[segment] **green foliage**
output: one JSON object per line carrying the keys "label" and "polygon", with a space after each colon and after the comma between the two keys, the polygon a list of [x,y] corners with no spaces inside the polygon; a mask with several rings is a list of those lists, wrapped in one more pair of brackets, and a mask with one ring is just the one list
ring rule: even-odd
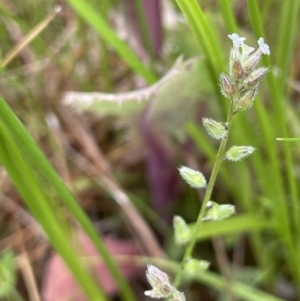
{"label": "green foliage", "polygon": [[[299,141],[299,138],[286,138],[299,136],[300,121],[292,92],[286,84],[292,75],[291,68],[293,63],[297,66],[294,56],[295,48],[299,43],[298,33],[300,0],[291,1],[267,0],[262,3],[255,0],[248,0],[243,12],[236,12],[236,1],[218,0],[216,6],[212,6],[210,1],[176,0],[181,13],[186,18],[190,32],[182,25],[171,32],[173,41],[183,44],[177,47],[189,53],[194,53],[195,49],[187,49],[195,42],[204,58],[191,70],[187,68],[175,78],[170,79],[156,90],[150,114],[152,123],[175,136],[180,132],[189,135],[197,146],[206,171],[214,164],[217,153],[214,141],[207,135],[203,127],[198,127],[192,120],[197,105],[206,103],[206,110],[220,122],[212,124],[218,129],[207,129],[218,135],[225,133],[222,127],[229,101],[222,97],[218,84],[219,73],[224,72],[225,62],[229,48],[225,42],[229,33],[238,32],[253,41],[262,35],[270,46],[272,56],[263,58],[263,64],[270,69],[253,105],[254,111],[246,111],[235,118],[235,124],[230,133],[229,142],[239,145],[252,145],[256,150],[255,154],[237,164],[225,161],[220,171],[216,194],[222,203],[233,202],[238,210],[238,215],[218,222],[204,222],[197,234],[196,241],[201,242],[217,237],[235,238],[237,234],[247,233],[258,270],[268,274],[261,284],[269,287],[269,294],[248,284],[238,282],[232,279],[231,288],[235,296],[244,300],[279,301],[271,287],[276,285],[277,277],[287,277],[294,287],[300,295],[299,238],[300,232],[299,185],[297,170],[299,164],[298,145],[286,141]],[[0,98],[0,160],[8,172],[28,208],[42,226],[50,241],[61,255],[82,288],[91,300],[105,300],[106,296],[100,290],[71,247],[70,225],[65,217],[60,218],[62,205],[66,207],[92,240],[120,287],[124,300],[135,300],[131,288],[119,273],[116,263],[111,257],[87,217],[4,100]],[[143,36],[152,60],[150,69],[126,44],[109,24],[106,13],[95,8],[92,3],[80,0],[67,0],[68,4],[74,9],[78,26],[68,37],[61,20],[54,20],[44,32],[35,37],[28,48],[32,53],[34,62],[44,58],[58,69],[64,70],[71,81],[84,92],[103,90],[107,87],[114,88],[111,79],[113,70],[107,57],[111,46],[130,69],[140,75],[149,84],[154,84],[158,78],[152,70],[158,63],[164,71],[168,56],[164,61],[154,62],[148,36]],[[47,76],[40,72],[36,78],[29,76],[30,70],[14,69],[22,66],[22,59],[14,59],[9,66],[1,69],[0,89],[34,136],[45,116],[39,101],[49,95],[56,99],[60,97],[60,90],[54,96],[49,91]],[[26,5],[21,1],[16,1],[15,6],[19,9],[10,11],[3,3],[0,8],[3,19],[15,22],[25,35],[46,15],[44,2],[34,1]],[[101,115],[137,116],[150,98],[146,97],[140,105],[135,98],[118,106],[118,102],[99,101],[89,108],[93,111],[100,111]],[[206,271],[192,278],[223,294],[227,285],[222,276]],[[8,252],[1,256],[0,268],[9,272],[9,284],[0,288],[8,292],[14,287],[14,259]],[[97,44],[90,43],[96,35],[102,40],[100,49],[107,49],[102,55],[101,71],[89,57]],[[2,60],[13,47],[5,26],[0,29],[1,46],[0,55]],[[158,229],[159,217],[141,200],[145,215]],[[188,208],[192,204],[191,195],[186,194],[178,208]],[[143,21],[143,12],[137,0],[136,5],[140,10],[139,19]],[[87,73],[78,72],[80,64],[86,66]],[[76,52],[84,52],[85,59],[76,58]],[[224,95],[232,93],[228,85]],[[149,35],[143,22],[143,33]],[[195,228],[195,224],[189,224],[191,232]],[[59,41],[64,41],[59,48],[55,51]],[[44,66],[41,61],[38,67],[42,71]],[[48,135],[44,123],[43,134]],[[48,0],[47,5],[51,7],[54,3]],[[74,45],[82,41],[77,50]],[[171,231],[166,227],[166,236]],[[177,264],[174,273],[179,269]]]}
{"label": "green foliage", "polygon": [[14,255],[11,251],[7,251],[0,254],[0,298],[2,298],[9,297],[14,290],[15,282],[16,284],[15,264],[15,260]]}

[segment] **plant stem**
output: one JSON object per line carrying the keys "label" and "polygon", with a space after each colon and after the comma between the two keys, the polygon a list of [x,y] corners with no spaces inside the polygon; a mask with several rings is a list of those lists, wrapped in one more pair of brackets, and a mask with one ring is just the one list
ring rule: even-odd
{"label": "plant stem", "polygon": [[203,218],[205,213],[205,209],[210,199],[215,183],[225,151],[226,146],[228,138],[234,115],[233,104],[232,100],[230,106],[228,113],[227,119],[228,129],[228,133],[226,137],[221,142],[218,151],[216,161],[215,161],[211,175],[202,205],[195,225],[192,234],[191,238],[187,245],[181,264],[180,269],[179,269],[173,284],[175,288],[180,284],[183,274],[184,270],[184,266],[187,260],[191,257],[196,241],[197,235],[201,227]]}

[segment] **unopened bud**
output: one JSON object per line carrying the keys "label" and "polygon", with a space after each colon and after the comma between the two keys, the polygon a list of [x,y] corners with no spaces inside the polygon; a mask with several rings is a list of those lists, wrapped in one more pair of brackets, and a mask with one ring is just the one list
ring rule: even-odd
{"label": "unopened bud", "polygon": [[234,206],[229,204],[219,205],[218,203],[211,201],[209,201],[207,205],[204,218],[201,220],[206,220],[219,221],[229,217],[234,214],[235,214],[235,208]]}
{"label": "unopened bud", "polygon": [[236,92],[235,85],[234,85],[229,77],[223,73],[220,76],[220,81],[221,91],[224,96],[229,99],[232,99]]}
{"label": "unopened bud", "polygon": [[169,280],[168,275],[152,265],[148,265],[147,267],[146,276],[152,288],[153,289],[149,291],[145,291],[144,295],[154,298],[168,298],[168,300],[173,301],[185,301],[185,297],[183,293],[179,291],[174,287],[170,284]]}
{"label": "unopened bud", "polygon": [[184,267],[185,271],[186,271],[192,274],[196,274],[203,271],[207,270],[210,264],[210,262],[202,260],[198,260],[191,258],[187,260]]}
{"label": "unopened bud", "polygon": [[146,276],[148,281],[152,288],[153,289],[149,291],[145,291],[145,295],[149,296],[153,298],[164,298],[169,297],[172,291],[172,287],[169,281],[169,279],[168,275],[152,265],[148,265],[147,267]]}
{"label": "unopened bud", "polygon": [[245,84],[251,86],[256,86],[261,79],[265,76],[268,71],[268,68],[261,67],[254,71],[249,75],[247,76],[245,80]]}
{"label": "unopened bud", "polygon": [[258,50],[247,58],[243,63],[243,67],[244,69],[247,73],[250,72],[255,69],[255,68],[258,64],[260,61],[262,54],[261,50],[259,48]]}
{"label": "unopened bud", "polygon": [[227,135],[228,130],[227,129],[226,124],[222,123],[223,122],[218,122],[212,119],[204,117],[202,120],[204,126],[210,136],[216,139],[222,139],[226,137]]}
{"label": "unopened bud", "polygon": [[174,235],[175,239],[175,243],[180,245],[183,244],[187,243],[190,239],[191,237],[191,233],[190,229],[183,218],[179,216],[175,216],[173,219]]}
{"label": "unopened bud", "polygon": [[237,82],[241,80],[244,76],[245,73],[242,66],[240,61],[239,60],[235,60],[233,64],[232,71],[232,75],[235,81]]}
{"label": "unopened bud", "polygon": [[254,99],[257,92],[257,86],[246,92],[239,98],[234,102],[234,108],[235,112],[244,111],[250,108],[253,104]]}
{"label": "unopened bud", "polygon": [[233,146],[227,151],[225,155],[225,159],[227,159],[231,161],[239,161],[244,158],[248,156],[254,152],[255,150],[256,149],[251,146]]}
{"label": "unopened bud", "polygon": [[193,170],[193,169],[183,166],[179,168],[179,171],[181,176],[191,187],[196,188],[203,188],[207,186],[207,183],[205,178],[201,172]]}

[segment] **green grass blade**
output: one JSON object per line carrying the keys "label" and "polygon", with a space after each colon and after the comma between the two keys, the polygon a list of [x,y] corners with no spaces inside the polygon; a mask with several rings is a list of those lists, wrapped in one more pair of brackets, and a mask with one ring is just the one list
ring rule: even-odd
{"label": "green grass blade", "polygon": [[179,7],[185,16],[189,24],[190,28],[196,39],[196,40],[200,47],[204,46],[205,53],[212,65],[212,68],[216,79],[218,79],[220,71],[223,65],[223,60],[220,54],[218,44],[214,39],[208,23],[202,10],[196,0],[176,0]]}
{"label": "green grass blade", "polygon": [[104,294],[100,291],[95,283],[82,266],[74,251],[68,241],[67,237],[59,225],[59,222],[51,208],[47,199],[45,198],[33,173],[30,166],[27,164],[22,155],[17,144],[14,140],[12,135],[2,121],[0,121],[0,137],[1,141],[0,148],[0,154],[1,162],[8,172],[13,182],[29,208],[39,223],[40,223],[47,234],[51,243],[62,257],[65,262],[80,286],[90,300],[106,300]]}
{"label": "green grass blade", "polygon": [[[283,299],[273,296],[260,290],[245,284],[235,281],[231,281],[231,287],[232,292],[242,300],[253,301],[284,301]],[[224,281],[220,276],[214,273],[205,271],[207,272],[202,273],[198,273],[194,278],[197,279],[202,283],[219,290],[222,294],[228,285],[228,282]]]}
{"label": "green grass blade", "polygon": [[[241,214],[221,221],[215,222],[208,222],[204,223],[200,231],[197,236],[197,240],[199,241],[211,238],[217,236],[235,234],[246,232],[260,231],[268,229],[274,229],[274,224],[272,221],[268,220],[264,217],[263,218],[258,216],[254,217],[253,214]],[[191,229],[193,228],[193,224],[190,224]]]}
{"label": "green grass blade", "polygon": [[139,22],[141,29],[142,36],[143,42],[147,51],[149,57],[151,62],[151,66],[153,66],[154,58],[155,58],[154,49],[151,43],[151,41],[149,29],[146,19],[145,10],[143,4],[144,3],[140,0],[134,0],[134,3],[136,10]]}
{"label": "green grass blade", "polygon": [[127,45],[127,44],[120,39],[109,25],[101,15],[95,11],[95,10],[87,1],[81,0],[67,0],[79,16],[80,16],[98,32],[101,36],[101,38],[111,45],[131,68],[142,76],[146,80],[149,85],[157,81],[157,77],[151,72]]}
{"label": "green grass blade", "polygon": [[[284,241],[290,253],[291,258],[296,258],[293,243],[291,239],[291,231],[289,217],[289,210],[287,207],[287,203],[285,199],[285,191],[284,193],[282,174],[279,165],[280,160],[276,151],[274,143],[270,141],[272,144],[267,146],[269,147],[273,172],[277,172],[276,182],[274,186],[277,191],[274,195],[274,200],[277,200],[277,213],[279,224],[278,229],[282,236],[287,238]],[[294,164],[292,158],[291,151],[287,143],[285,143],[283,148],[286,161],[286,166],[289,189],[292,196],[292,205],[293,207],[291,220],[296,228],[298,234],[300,227],[300,216],[298,213],[298,190],[297,185],[293,171]],[[271,95],[274,101],[275,113],[274,119],[278,124],[277,130],[283,137],[287,137],[287,130],[285,116],[283,113],[282,91],[279,90],[280,85],[277,84],[272,72],[269,72],[267,77]],[[255,31],[256,37],[264,37],[263,27],[260,15],[260,11],[256,0],[247,0],[252,25]],[[300,285],[300,270],[289,261],[291,270],[295,272],[294,276],[298,284]],[[263,60],[267,66],[271,66],[269,56],[264,56]],[[273,132],[268,138],[275,140],[274,130],[270,129],[270,133]],[[271,124],[275,124],[273,121]]]}
{"label": "green grass blade", "polygon": [[21,123],[1,96],[0,97],[0,118],[10,130],[12,134],[17,140],[20,147],[26,155],[34,161],[40,172],[44,175],[60,197],[66,206],[82,227],[96,247],[103,260],[106,264],[110,272],[120,287],[121,293],[124,299],[130,301],[135,300],[135,297],[130,286],[120,272],[116,263],[110,254],[86,215],[75,200],[70,192],[60,179],[56,172],[34,142]]}
{"label": "green grass blade", "polygon": [[218,0],[218,4],[222,13],[226,28],[229,34],[230,33],[237,33],[238,31],[234,16],[232,6],[231,8],[231,3],[227,0]]}
{"label": "green grass blade", "polygon": [[277,57],[277,61],[278,65],[281,69],[281,79],[279,82],[281,92],[285,88],[285,84],[291,64],[293,53],[294,48],[296,41],[295,37],[299,28],[299,16],[300,0],[290,0],[282,2],[283,7],[282,14],[280,21],[279,32],[277,44],[278,46]]}
{"label": "green grass blade", "polygon": [[218,43],[214,37],[215,37],[207,20],[204,13],[196,0],[176,0],[177,4],[184,15],[195,38],[197,43],[204,53],[206,57],[205,61],[208,72],[210,75],[212,82],[214,86],[214,91],[219,99],[219,103],[222,110],[223,116],[226,116],[225,102],[223,97],[219,92],[219,76],[224,66],[224,62],[222,54]]}

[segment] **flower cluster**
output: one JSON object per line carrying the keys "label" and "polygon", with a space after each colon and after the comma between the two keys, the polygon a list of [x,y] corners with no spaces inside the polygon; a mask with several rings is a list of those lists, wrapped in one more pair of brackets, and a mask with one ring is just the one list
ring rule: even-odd
{"label": "flower cluster", "polygon": [[264,38],[259,38],[258,43],[259,46],[256,52],[254,48],[243,43],[247,38],[240,37],[235,33],[227,36],[233,41],[233,46],[230,53],[229,66],[229,75],[221,74],[220,79],[221,90],[223,95],[227,98],[233,101],[234,109],[235,113],[246,110],[252,106],[258,87],[259,83],[268,71],[268,68],[262,67],[255,69],[260,61],[262,54],[270,54],[269,46],[264,43]]}
{"label": "flower cluster", "polygon": [[190,258],[196,241],[196,236],[203,221],[219,221],[227,218],[236,213],[234,205],[226,204],[219,205],[209,199],[213,190],[220,165],[223,160],[235,161],[240,161],[254,152],[255,148],[251,146],[233,146],[226,151],[227,140],[235,114],[251,107],[253,103],[258,87],[259,83],[269,70],[264,67],[257,68],[261,58],[262,54],[270,55],[269,45],[265,44],[263,38],[258,39],[259,48],[255,49],[243,43],[247,38],[239,37],[235,32],[228,37],[233,41],[233,46],[230,53],[229,66],[229,71],[228,75],[223,73],[220,76],[220,81],[221,91],[224,96],[229,99],[231,103],[226,122],[221,122],[205,117],[202,120],[204,126],[209,135],[215,139],[221,140],[216,161],[212,170],[212,174],[208,183],[202,173],[185,166],[179,167],[179,172],[182,178],[193,188],[197,189],[202,188],[206,189],[204,200],[197,220],[192,231],[183,218],[179,216],[175,216],[173,222],[175,242],[180,245],[187,245],[181,266],[176,278],[174,286],[170,285],[168,275],[152,265],[148,265],[146,275],[149,282],[153,289],[145,292],[145,295],[155,298],[166,298],[170,301],[185,301],[185,297],[183,293],[179,291],[174,287],[180,283],[183,272],[187,272],[193,274],[200,273],[209,267],[209,262]]}
{"label": "flower cluster", "polygon": [[160,270],[156,267],[152,265],[148,265],[147,268],[146,276],[148,281],[152,288],[153,289],[149,291],[145,291],[145,295],[154,298],[166,298],[171,301],[185,301],[185,295],[181,292],[179,291],[170,284],[168,275]]}

